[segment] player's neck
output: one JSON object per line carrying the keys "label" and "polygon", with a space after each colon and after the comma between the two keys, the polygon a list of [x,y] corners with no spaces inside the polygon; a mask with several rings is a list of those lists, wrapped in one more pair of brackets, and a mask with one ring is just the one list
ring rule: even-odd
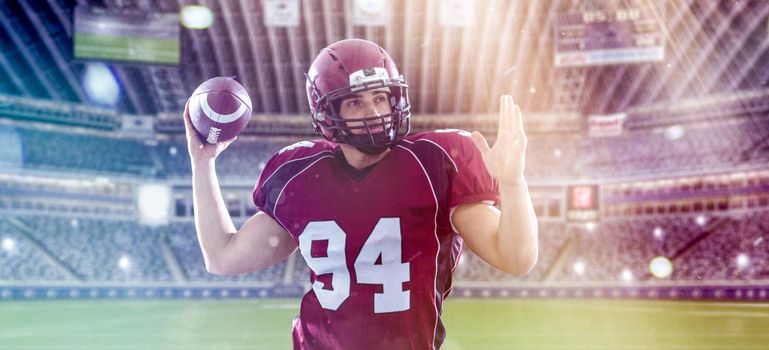
{"label": "player's neck", "polygon": [[355,169],[360,170],[377,163],[382,159],[390,152],[389,148],[380,154],[374,155],[364,153],[358,150],[354,147],[349,145],[344,144],[340,144],[341,149],[347,163]]}

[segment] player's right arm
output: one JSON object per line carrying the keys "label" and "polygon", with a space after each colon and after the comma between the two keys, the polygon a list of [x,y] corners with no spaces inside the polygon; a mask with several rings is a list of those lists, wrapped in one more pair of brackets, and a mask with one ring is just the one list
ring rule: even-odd
{"label": "player's right arm", "polygon": [[252,216],[237,231],[224,203],[215,169],[215,161],[218,155],[228,147],[234,140],[226,141],[212,145],[203,143],[192,126],[187,106],[185,107],[184,118],[186,129],[186,135],[192,168],[194,216],[197,235],[203,255],[207,271],[217,275],[232,275],[246,273],[266,268],[285,259],[296,249],[296,244],[286,230],[269,216],[261,212]]}

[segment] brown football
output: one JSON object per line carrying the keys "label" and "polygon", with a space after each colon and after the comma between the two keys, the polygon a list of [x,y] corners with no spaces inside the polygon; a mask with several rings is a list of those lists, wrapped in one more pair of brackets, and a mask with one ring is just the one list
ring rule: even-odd
{"label": "brown football", "polygon": [[204,82],[194,91],[189,101],[189,114],[194,128],[205,142],[212,144],[232,139],[240,133],[247,125],[250,119],[252,111],[252,105],[251,100],[245,88],[233,78],[227,77],[215,77]]}

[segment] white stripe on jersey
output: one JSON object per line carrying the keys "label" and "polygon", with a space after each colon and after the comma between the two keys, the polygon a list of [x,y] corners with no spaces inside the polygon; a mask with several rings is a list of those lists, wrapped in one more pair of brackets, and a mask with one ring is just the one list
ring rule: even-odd
{"label": "white stripe on jersey", "polygon": [[[286,226],[282,223],[278,217],[277,210],[279,202],[284,190],[289,184],[295,178],[307,170],[319,161],[325,158],[334,158],[334,155],[326,155],[328,156],[323,156],[319,158],[310,164],[293,176],[285,183],[276,199],[275,204],[273,210],[273,215],[286,230],[288,232],[290,232]],[[314,154],[316,155],[321,154],[320,153]]]}
{"label": "white stripe on jersey", "polygon": [[410,150],[408,148],[398,145],[397,147],[403,148],[411,154],[418,163],[422,169],[430,186],[431,191],[434,197],[436,210],[434,220],[434,233],[437,245],[435,257],[434,289],[432,295],[434,299],[435,312],[435,322],[432,341],[430,345],[430,349],[434,349],[435,339],[439,317],[438,304],[437,300],[435,300],[435,296],[437,291],[437,281],[438,259],[440,251],[440,241],[437,232],[437,218],[439,209],[439,205],[435,191],[433,187],[432,182],[427,172],[419,158]]}
{"label": "white stripe on jersey", "polygon": [[262,181],[262,186],[268,182],[272,177],[274,175],[284,166],[290,163],[310,158],[318,155],[324,153],[333,154],[333,152],[326,150],[321,150],[321,151],[305,157],[294,159],[293,159],[282,164],[277,168],[276,168],[271,175],[267,177],[263,183]]}
{"label": "white stripe on jersey", "polygon": [[[456,172],[458,172],[458,168],[452,157],[449,154],[442,146],[435,142],[431,140],[427,139],[419,139],[415,141],[422,141],[428,142],[434,145],[440,149],[447,157],[451,162]],[[402,140],[408,143],[413,144],[416,142],[414,141],[404,140]]]}

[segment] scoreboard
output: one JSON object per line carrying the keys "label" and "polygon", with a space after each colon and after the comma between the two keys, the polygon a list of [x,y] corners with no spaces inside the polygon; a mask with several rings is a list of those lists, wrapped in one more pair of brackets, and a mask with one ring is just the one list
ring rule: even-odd
{"label": "scoreboard", "polygon": [[625,8],[607,8],[565,13],[559,14],[555,23],[554,34],[555,54],[554,58],[556,67],[569,67],[663,61],[665,53],[665,41],[661,23],[647,7],[627,7]]}
{"label": "scoreboard", "polygon": [[599,185],[589,184],[587,185],[571,185],[566,187],[567,193],[566,217],[568,221],[577,222],[598,221],[600,209],[599,192]]}
{"label": "scoreboard", "polygon": [[131,63],[167,64],[176,65],[180,63],[180,53],[181,47],[179,17],[178,13],[168,13],[129,11],[115,11],[106,9],[77,6],[74,13],[74,25],[73,48],[74,57],[79,60],[113,61]]}

